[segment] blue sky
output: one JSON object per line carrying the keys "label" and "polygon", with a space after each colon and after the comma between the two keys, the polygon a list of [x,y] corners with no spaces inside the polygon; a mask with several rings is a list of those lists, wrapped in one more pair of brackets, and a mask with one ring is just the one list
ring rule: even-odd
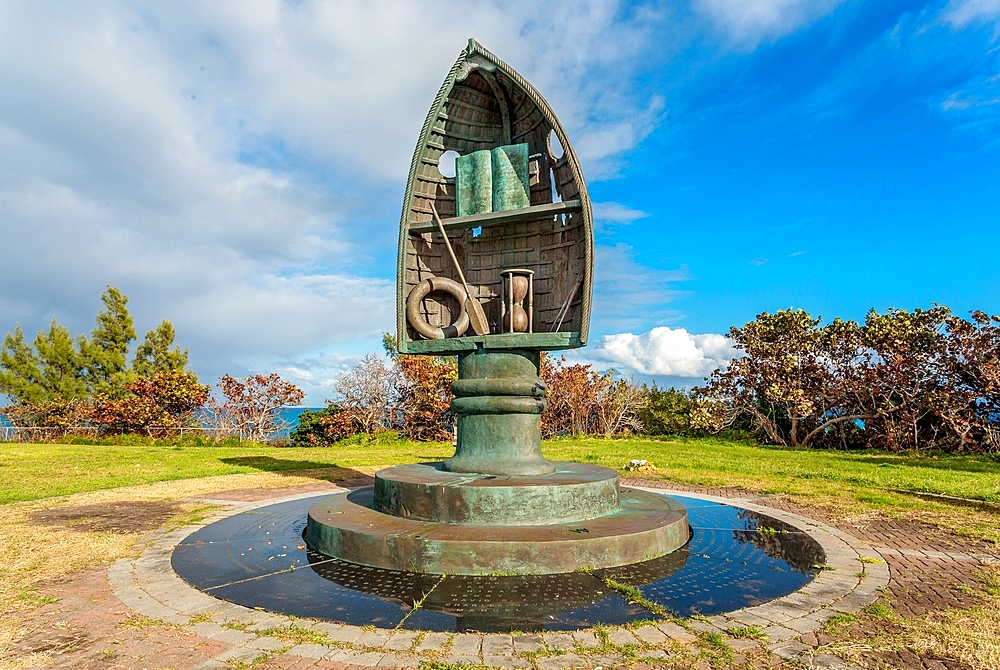
{"label": "blue sky", "polygon": [[[639,260],[654,266],[687,268],[691,278],[675,285],[686,294],[670,303],[678,312],[675,323],[697,332],[719,332],[760,312],[793,305],[829,317],[862,318],[869,308],[914,307],[939,302],[961,311],[977,308],[998,311],[997,197],[999,145],[996,140],[997,64],[995,24],[979,20],[960,27],[942,20],[941,3],[847,3],[812,25],[748,52],[715,53],[711,63],[704,63],[705,44],[696,44],[680,59],[650,74],[651,85],[676,101],[665,120],[628,157],[619,178],[593,185],[594,199],[618,201],[650,215],[614,229],[613,240],[634,246]],[[701,70],[692,76],[688,63]]]}
{"label": "blue sky", "polygon": [[795,306],[823,316],[861,319],[869,308],[946,306],[1000,312],[997,214],[1000,104],[1000,0],[929,2],[805,0],[699,0],[645,3],[433,2],[268,2],[2,3],[0,14],[0,333],[18,322],[31,334],[56,317],[76,332],[90,331],[106,283],[124,289],[142,332],[168,317],[202,377],[275,370],[306,388],[310,405],[330,396],[333,380],[392,329],[396,233],[409,157],[433,95],[468,37],[475,37],[529,79],[551,101],[582,160],[597,216],[597,267],[592,344],[575,357],[669,383],[694,384],[732,354],[722,334],[760,312]]}

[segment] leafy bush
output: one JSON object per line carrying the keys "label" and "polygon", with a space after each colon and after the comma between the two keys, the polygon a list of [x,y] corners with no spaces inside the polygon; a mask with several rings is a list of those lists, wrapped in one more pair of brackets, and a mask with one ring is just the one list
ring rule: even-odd
{"label": "leafy bush", "polygon": [[642,433],[649,435],[688,435],[692,432],[691,419],[692,400],[687,392],[673,388],[661,389],[655,383],[650,387],[644,387],[645,397],[645,402],[642,408],[637,413],[642,425]]}
{"label": "leafy bush", "polygon": [[225,400],[208,399],[206,419],[215,431],[217,437],[239,437],[243,440],[265,443],[272,434],[289,426],[280,416],[278,411],[285,406],[301,404],[305,395],[303,391],[293,384],[282,379],[279,375],[273,373],[269,375],[253,375],[240,379],[225,375],[220,378],[219,386]]}
{"label": "leafy bush", "polygon": [[307,409],[300,414],[297,427],[290,434],[289,439],[292,446],[304,447],[319,446],[330,446],[346,437],[347,432],[341,428],[343,409],[336,405],[330,404],[325,408],[315,411]]}
{"label": "leafy bush", "polygon": [[125,385],[128,395],[117,399],[112,399],[99,395],[95,398],[89,419],[92,425],[102,428],[102,432],[113,432],[128,434],[162,432],[191,425],[195,411],[204,406],[210,391],[210,386],[200,384],[195,374],[181,371],[155,372],[151,377],[140,377]]}
{"label": "leafy bush", "polygon": [[930,309],[870,311],[863,324],[837,319],[826,325],[800,309],[758,314],[755,320],[728,333],[745,354],[731,362],[727,370],[717,370],[697,396],[699,421],[717,431],[729,427],[753,430],[762,441],[789,446],[825,446],[845,449],[873,447],[894,451],[915,448],[955,451],[1000,450],[1000,317],[972,311],[971,319],[961,319],[941,305]]}

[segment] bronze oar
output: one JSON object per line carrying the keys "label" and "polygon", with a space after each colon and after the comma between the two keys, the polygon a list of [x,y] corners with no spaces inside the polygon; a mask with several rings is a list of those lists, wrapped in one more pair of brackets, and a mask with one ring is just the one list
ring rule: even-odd
{"label": "bronze oar", "polygon": [[470,320],[470,324],[477,335],[485,335],[490,333],[489,324],[481,304],[471,296],[467,282],[453,250],[446,232],[433,202],[431,202],[431,208],[436,222],[443,237],[449,253],[466,292],[465,308]]}

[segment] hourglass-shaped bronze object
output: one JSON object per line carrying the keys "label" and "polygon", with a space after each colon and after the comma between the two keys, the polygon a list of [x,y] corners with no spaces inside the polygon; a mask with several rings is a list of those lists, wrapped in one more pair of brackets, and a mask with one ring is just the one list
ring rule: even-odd
{"label": "hourglass-shaped bronze object", "polygon": [[503,299],[501,305],[501,332],[515,333],[520,332],[533,332],[533,271],[528,269],[514,268],[501,271],[501,281],[503,289]]}

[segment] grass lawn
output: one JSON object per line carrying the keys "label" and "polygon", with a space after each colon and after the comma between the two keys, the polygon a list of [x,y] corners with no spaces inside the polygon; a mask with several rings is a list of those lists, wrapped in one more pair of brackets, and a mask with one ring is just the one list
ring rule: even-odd
{"label": "grass lawn", "polygon": [[[776,448],[716,439],[632,439],[564,438],[543,442],[543,451],[548,459],[591,463],[619,468],[632,457],[652,461],[659,470],[651,477],[705,486],[735,486],[768,493],[785,493],[807,498],[846,497],[861,502],[895,505],[901,500],[891,489],[938,494],[1000,504],[1000,459],[987,456],[937,456]],[[33,444],[0,443],[0,504],[152,482],[258,472],[294,472],[336,468],[359,469],[366,472],[394,464],[445,459],[454,451],[447,443],[399,442],[353,444],[330,448],[279,448],[255,444],[232,446]]]}
{"label": "grass lawn", "polygon": [[884,493],[892,489],[945,495],[1000,504],[1000,459],[987,456],[965,456],[890,454],[882,452],[849,452],[772,447],[714,439],[613,439],[555,439],[545,444],[545,454],[549,459],[578,461],[620,468],[628,459],[639,458],[651,461],[658,467],[657,476],[684,483],[711,486],[734,486],[770,493],[787,493],[804,497],[845,496],[864,502],[894,504],[898,498]]}
{"label": "grass lawn", "polygon": [[[125,445],[43,444],[0,443],[0,504],[39,499],[82,492],[176,480],[262,472],[288,473],[343,468],[363,468],[367,473],[374,467],[445,458],[454,450],[450,445],[402,442],[385,444],[353,445],[335,449],[317,448],[279,448],[257,444],[231,446]],[[330,472],[334,479],[342,478],[342,473]]]}
{"label": "grass lawn", "polygon": [[[846,452],[776,448],[717,439],[634,439],[562,438],[542,443],[547,458],[620,467],[631,458],[647,459],[657,465],[657,472],[643,477],[694,485],[739,487],[771,494],[786,494],[803,503],[853,513],[875,510],[901,515],[939,513],[954,517],[946,526],[1000,543],[995,514],[968,512],[962,513],[949,503],[930,501],[897,491],[931,493],[1000,504],[1000,460],[989,456],[901,455],[872,452]],[[0,503],[35,500],[68,494],[165,481],[254,473],[302,474],[337,481],[357,470],[366,473],[394,464],[444,459],[454,451],[450,444],[401,441],[374,441],[367,444],[348,444],[331,448],[280,448],[254,444],[226,446],[146,445],[0,444]]]}
{"label": "grass lawn", "polygon": [[[0,524],[8,531],[0,535],[0,610],[12,615],[0,618],[0,653],[24,633],[21,617],[49,600],[42,585],[84,569],[138,553],[140,533],[111,532],[80,525],[46,523],[44,514],[53,509],[79,509],[136,503],[170,505],[168,527],[198,520],[206,507],[190,498],[224,490],[343,480],[358,472],[368,474],[392,464],[440,460],[453,454],[452,444],[377,441],[366,444],[346,444],[333,448],[279,448],[255,444],[212,446],[167,443],[143,445],[30,444],[0,443]],[[658,469],[641,477],[676,484],[735,487],[788,496],[794,503],[821,509],[832,516],[865,518],[883,515],[935,524],[951,531],[1000,543],[1000,485],[1000,460],[984,456],[942,456],[782,449],[715,439],[630,439],[566,438],[543,442],[543,453],[550,459],[600,464],[619,468],[632,458],[651,460]],[[970,666],[987,669],[1000,655],[994,640],[1000,601],[1000,575],[995,575],[979,609],[949,610],[904,623],[893,623],[890,633],[864,642],[849,640],[839,654],[864,655],[876,649],[919,648],[966,659],[979,659]],[[900,491],[942,494],[995,505],[977,507],[941,500],[929,501]]]}

